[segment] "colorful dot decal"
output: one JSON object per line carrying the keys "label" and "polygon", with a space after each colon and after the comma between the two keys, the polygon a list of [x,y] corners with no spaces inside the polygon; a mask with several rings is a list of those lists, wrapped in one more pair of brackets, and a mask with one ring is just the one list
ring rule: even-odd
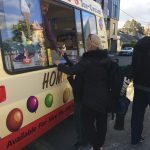
{"label": "colorful dot decal", "polygon": [[27,101],[27,108],[29,111],[29,112],[33,113],[34,111],[35,113],[38,107],[38,99],[34,96],[30,96]]}
{"label": "colorful dot decal", "polygon": [[21,110],[17,108],[16,108],[12,110],[11,110],[8,115],[6,121],[6,125],[9,131],[14,132],[18,130],[21,126],[23,122],[23,114]]}
{"label": "colorful dot decal", "polygon": [[47,107],[51,107],[53,103],[53,95],[52,94],[48,94],[45,98],[45,104]]}
{"label": "colorful dot decal", "polygon": [[70,90],[71,89],[67,88],[64,90],[63,97],[63,102],[65,103],[69,100],[70,94]]}
{"label": "colorful dot decal", "polygon": [[99,20],[99,26],[102,31],[103,28],[103,21],[101,17]]}

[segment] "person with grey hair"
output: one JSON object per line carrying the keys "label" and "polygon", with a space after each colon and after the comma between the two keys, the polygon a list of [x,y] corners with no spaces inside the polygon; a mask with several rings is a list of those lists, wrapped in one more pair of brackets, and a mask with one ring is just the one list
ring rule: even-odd
{"label": "person with grey hair", "polygon": [[82,100],[82,106],[83,122],[87,135],[89,141],[92,146],[91,150],[101,150],[104,143],[107,129],[107,111],[110,100],[109,83],[109,76],[108,65],[110,65],[111,61],[107,54],[107,51],[103,50],[103,48],[101,40],[98,35],[94,34],[90,34],[87,39],[86,42],[86,50],[87,50],[83,55],[80,61],[76,64],[70,67],[66,65],[62,64],[58,64],[56,61],[56,65],[58,65],[58,70],[67,74],[72,75],[82,74],[83,78],[83,82],[82,97],[81,102]]}

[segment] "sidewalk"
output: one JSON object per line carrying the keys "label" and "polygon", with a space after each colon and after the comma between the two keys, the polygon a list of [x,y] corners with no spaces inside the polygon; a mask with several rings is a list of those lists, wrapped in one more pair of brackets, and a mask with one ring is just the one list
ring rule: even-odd
{"label": "sidewalk", "polygon": [[108,130],[106,140],[104,147],[104,150],[149,150],[150,148],[150,117],[150,108],[148,107],[146,111],[144,125],[143,135],[145,140],[143,143],[135,146],[132,146],[130,143],[131,136],[130,135],[130,129],[131,131],[130,125],[131,113],[132,103],[131,103],[128,111],[126,116],[125,123],[125,130],[121,131],[113,130],[114,122],[113,120],[109,120],[108,123]]}
{"label": "sidewalk", "polygon": [[[150,107],[149,109],[148,107],[145,115],[144,128],[143,135],[145,139],[144,143],[140,144],[136,146],[132,146],[130,143],[130,137],[131,139],[130,132],[130,127],[131,111],[132,103],[131,103],[128,111],[126,116],[125,123],[125,130],[121,131],[118,131],[113,128],[114,124],[114,120],[111,120],[111,116],[109,116],[108,121],[108,130],[106,139],[104,147],[104,150],[149,150],[150,148]],[[73,121],[73,117],[71,116],[60,124],[51,130],[26,147],[24,150],[71,150],[73,149],[73,145],[76,141],[76,135],[74,130]],[[86,150],[88,149],[83,149]]]}

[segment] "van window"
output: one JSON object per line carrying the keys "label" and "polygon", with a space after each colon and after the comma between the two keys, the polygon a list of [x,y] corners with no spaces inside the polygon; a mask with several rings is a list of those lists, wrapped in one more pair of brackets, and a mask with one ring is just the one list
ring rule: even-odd
{"label": "van window", "polygon": [[44,68],[44,67],[48,66],[48,62],[46,48],[44,44],[44,38],[43,33],[42,20],[40,8],[40,4],[39,0],[19,0],[21,1],[15,0],[11,1],[1,0],[2,5],[3,19],[6,21],[3,21],[4,24],[1,30],[2,44],[2,51],[4,59],[5,64],[5,68],[10,72],[24,71],[28,70]]}
{"label": "van window", "polygon": [[82,55],[84,52],[83,38],[82,34],[83,36],[82,26],[81,19],[82,21],[81,16],[81,11],[77,9],[75,9],[75,16],[76,24],[76,28],[77,32],[76,30],[77,34],[77,39],[79,52],[79,56],[83,56]]}

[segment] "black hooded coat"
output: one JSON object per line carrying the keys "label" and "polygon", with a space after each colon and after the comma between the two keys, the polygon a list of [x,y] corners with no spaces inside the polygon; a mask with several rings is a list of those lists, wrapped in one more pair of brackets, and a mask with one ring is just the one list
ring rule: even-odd
{"label": "black hooded coat", "polygon": [[[68,76],[67,78],[72,88],[73,92],[74,99],[75,103],[81,103],[82,98],[83,94],[83,77],[81,73],[79,73],[75,75],[75,77],[72,75]],[[74,65],[73,62],[70,61],[66,53],[65,52],[63,56],[66,61],[66,64],[64,65],[69,65],[67,66],[72,67]]]}
{"label": "black hooded coat", "polygon": [[138,41],[138,42],[135,46],[134,48],[132,61],[133,73],[133,78],[134,86],[136,85],[138,86],[150,88],[150,37],[145,37]]}
{"label": "black hooded coat", "polygon": [[107,52],[102,50],[94,50],[84,53],[80,61],[76,64],[71,67],[61,64],[58,65],[58,70],[67,74],[71,75],[82,74],[83,78],[83,81],[82,104],[96,111],[101,112],[106,112],[108,105],[110,101],[109,80],[109,76],[108,65],[109,65],[111,61],[107,54]]}

